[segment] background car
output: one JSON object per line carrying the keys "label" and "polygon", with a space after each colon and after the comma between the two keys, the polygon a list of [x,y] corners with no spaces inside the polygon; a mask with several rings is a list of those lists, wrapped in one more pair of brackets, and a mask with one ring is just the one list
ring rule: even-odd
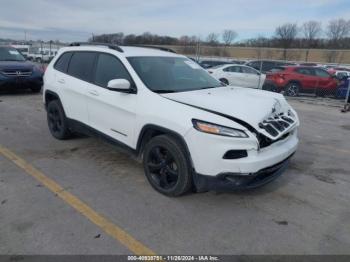
{"label": "background car", "polygon": [[199,65],[205,69],[211,68],[219,65],[230,64],[230,62],[223,61],[217,60],[203,60],[199,62]]}
{"label": "background car", "polygon": [[266,76],[265,74],[261,74],[260,72],[253,68],[243,65],[231,64],[226,65],[220,65],[212,68],[207,71],[214,77],[224,83],[228,85],[232,85],[236,86],[252,88],[257,88],[261,89],[264,83]]}
{"label": "background car", "polygon": [[31,62],[26,60],[20,52],[12,47],[4,46],[0,46],[0,89],[4,88],[19,89],[23,89],[30,88],[34,92],[40,92],[43,82],[43,71],[41,67]]}
{"label": "background car", "polygon": [[264,73],[268,72],[272,69],[280,66],[284,66],[295,65],[294,63],[285,62],[269,60],[254,60],[246,63],[244,64],[259,71],[261,67],[261,72]]}
{"label": "background car", "polygon": [[350,77],[350,71],[335,71],[334,75],[335,75],[337,79],[342,80],[345,78],[346,78]]}
{"label": "background car", "polygon": [[320,96],[329,95],[335,95],[336,90],[338,85],[338,80],[324,69],[316,67],[287,66],[285,67],[279,67],[274,69],[269,73],[267,75],[267,80],[275,84],[278,92],[284,90],[286,95],[291,96],[298,96],[300,92],[314,92],[316,89],[316,94]]}

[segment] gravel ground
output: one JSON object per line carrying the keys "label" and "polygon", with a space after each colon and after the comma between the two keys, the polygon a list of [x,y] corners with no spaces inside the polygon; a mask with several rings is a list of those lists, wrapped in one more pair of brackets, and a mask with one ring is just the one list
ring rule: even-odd
{"label": "gravel ground", "polygon": [[[301,117],[300,146],[287,172],[277,180],[267,186],[250,192],[232,193],[218,193],[212,192],[188,195],[178,198],[168,198],[155,192],[147,182],[141,165],[124,152],[95,138],[82,137],[60,142],[50,136],[46,122],[46,115],[40,96],[22,92],[15,94],[0,94],[0,144],[18,155],[115,224],[122,228],[135,238],[158,254],[350,254],[350,133],[350,114],[341,114],[338,107],[295,100],[290,101]],[[0,154],[0,254],[129,254],[130,251],[80,214],[37,181]]]}

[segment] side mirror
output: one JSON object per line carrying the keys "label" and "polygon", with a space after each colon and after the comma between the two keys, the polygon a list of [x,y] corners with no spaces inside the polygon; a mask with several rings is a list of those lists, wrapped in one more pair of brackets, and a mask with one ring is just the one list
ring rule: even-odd
{"label": "side mirror", "polygon": [[131,88],[131,85],[129,81],[125,79],[112,79],[114,80],[110,80],[107,85],[107,88],[112,91],[116,91],[126,93],[134,93],[135,90]]}

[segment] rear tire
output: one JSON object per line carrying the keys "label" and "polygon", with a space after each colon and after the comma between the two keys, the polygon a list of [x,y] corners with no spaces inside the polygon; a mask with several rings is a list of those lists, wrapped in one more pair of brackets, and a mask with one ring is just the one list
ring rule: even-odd
{"label": "rear tire", "polygon": [[143,164],[146,177],[153,188],[157,191],[167,196],[175,197],[180,196],[190,191],[192,184],[192,179],[191,166],[188,160],[186,152],[181,143],[173,137],[166,135],[161,135],[153,138],[146,144],[143,155]]}
{"label": "rear tire", "polygon": [[285,91],[285,95],[288,96],[295,97],[299,96],[300,88],[300,84],[296,83],[297,82],[294,82],[290,83],[286,86]]}
{"label": "rear tire", "polygon": [[223,78],[221,79],[218,80],[226,85],[229,85],[229,81],[227,79]]}
{"label": "rear tire", "polygon": [[47,107],[47,120],[50,132],[55,139],[63,140],[68,139],[71,135],[71,133],[69,129],[67,120],[62,106],[59,100],[54,100],[50,102],[49,103]]}

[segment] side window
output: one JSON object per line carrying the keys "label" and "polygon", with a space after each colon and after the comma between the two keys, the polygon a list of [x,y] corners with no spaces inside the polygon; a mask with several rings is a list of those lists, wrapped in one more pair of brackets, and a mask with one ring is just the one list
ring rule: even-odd
{"label": "side window", "polygon": [[54,66],[55,69],[62,72],[67,72],[68,65],[72,54],[71,52],[67,52],[63,54],[62,54],[58,60],[56,62]]}
{"label": "side window", "polygon": [[243,72],[244,73],[249,74],[253,74],[257,75],[257,73],[254,69],[247,67],[241,67]]}
{"label": "side window", "polygon": [[68,70],[68,74],[72,76],[80,79],[86,81],[91,81],[91,76],[96,55],[94,52],[75,52],[72,56],[72,57],[69,64]]}
{"label": "side window", "polygon": [[95,83],[103,87],[107,87],[107,85],[110,80],[117,79],[125,79],[129,81],[131,83],[133,83],[131,78],[129,74],[121,62],[115,57],[111,55],[104,54],[100,54],[97,61],[95,75]]}
{"label": "side window", "polygon": [[310,69],[303,68],[300,68],[296,69],[296,72],[300,74],[307,75],[313,75],[311,71],[310,70]]}
{"label": "side window", "polygon": [[315,75],[320,77],[327,78],[330,76],[329,73],[323,70],[319,69],[315,69],[314,72],[315,70]]}
{"label": "side window", "polygon": [[236,66],[231,66],[226,68],[222,71],[228,72],[241,73],[240,67]]}
{"label": "side window", "polygon": [[251,62],[247,64],[249,66],[254,68],[258,70],[260,67],[260,62],[258,61],[254,61],[256,62]]}

